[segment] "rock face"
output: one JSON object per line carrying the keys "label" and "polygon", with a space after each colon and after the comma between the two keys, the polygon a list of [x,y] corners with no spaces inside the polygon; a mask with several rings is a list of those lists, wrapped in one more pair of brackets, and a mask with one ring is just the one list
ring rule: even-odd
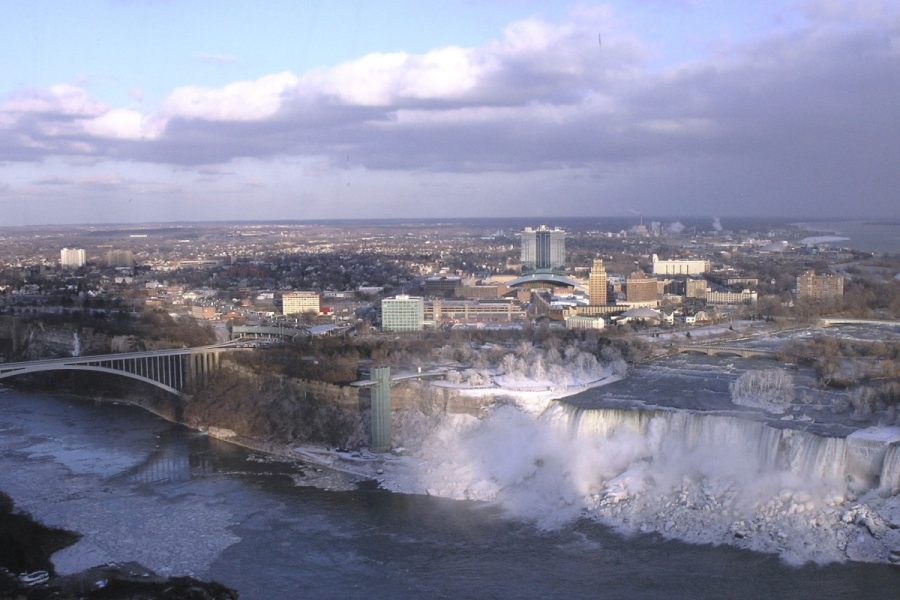
{"label": "rock face", "polygon": [[[294,379],[272,374],[255,373],[238,366],[225,366],[209,381],[183,402],[181,417],[167,413],[173,409],[163,407],[163,413],[194,427],[227,429],[239,436],[278,444],[319,444],[334,447],[357,448],[369,445],[369,419],[371,403],[369,389]],[[391,389],[392,407],[396,423],[410,420],[396,417],[402,415],[429,417],[456,414],[478,415],[494,401],[489,398],[467,397],[451,389],[432,387],[422,382],[402,382]]]}
{"label": "rock face", "polygon": [[[25,321],[16,317],[1,317],[0,322],[0,352],[8,360],[30,360],[42,358],[72,356],[77,344],[79,354],[100,354],[112,351],[112,337],[88,327],[80,328],[74,326],[54,325],[46,325],[39,321]],[[74,341],[77,332],[78,342]]]}

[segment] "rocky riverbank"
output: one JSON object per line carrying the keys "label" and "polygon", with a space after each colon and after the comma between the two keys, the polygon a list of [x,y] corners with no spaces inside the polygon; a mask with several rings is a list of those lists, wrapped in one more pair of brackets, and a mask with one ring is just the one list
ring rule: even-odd
{"label": "rocky riverbank", "polygon": [[[51,559],[52,554],[76,542],[81,535],[66,530],[47,527],[33,520],[30,515],[15,510],[13,502],[6,494],[0,491],[0,599],[62,599],[77,598],[115,600],[167,599],[232,600],[238,597],[235,591],[215,582],[205,582],[189,577],[163,578],[134,562],[96,566],[81,572],[65,576],[56,576]],[[45,570],[50,577],[47,582],[29,586],[21,581],[19,574]]]}

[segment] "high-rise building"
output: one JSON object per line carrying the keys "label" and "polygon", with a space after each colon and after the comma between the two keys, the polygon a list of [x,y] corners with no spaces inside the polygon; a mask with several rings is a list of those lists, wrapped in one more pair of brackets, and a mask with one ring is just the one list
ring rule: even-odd
{"label": "high-rise building", "polygon": [[283,315],[301,314],[309,312],[313,312],[317,314],[320,312],[320,304],[319,293],[312,291],[295,291],[293,292],[286,292],[282,294],[282,311]]}
{"label": "high-rise building", "polygon": [[607,274],[602,259],[594,259],[589,278],[589,306],[602,306],[608,304],[607,289]]}
{"label": "high-rise building", "polygon": [[797,293],[798,299],[826,300],[842,298],[843,294],[844,277],[840,275],[828,274],[816,275],[814,271],[808,271],[797,277]]}
{"label": "high-rise building", "polygon": [[398,332],[419,331],[423,329],[424,321],[424,298],[405,295],[398,295],[392,298],[386,298],[381,301],[382,323],[382,330]]}
{"label": "high-rise building", "polygon": [[132,250],[108,250],[106,257],[106,262],[109,267],[134,267],[134,256]]}
{"label": "high-rise building", "polygon": [[64,268],[79,268],[85,266],[85,249],[77,249],[63,248],[60,252],[60,265]]}
{"label": "high-rise building", "polygon": [[545,272],[564,269],[565,265],[565,231],[557,227],[552,229],[542,224],[537,230],[527,226],[521,234],[521,259],[523,271],[541,271]]}
{"label": "high-rise building", "polygon": [[638,270],[629,275],[626,280],[626,302],[634,304],[655,304],[657,300],[657,283],[655,278],[649,276],[642,271]]}

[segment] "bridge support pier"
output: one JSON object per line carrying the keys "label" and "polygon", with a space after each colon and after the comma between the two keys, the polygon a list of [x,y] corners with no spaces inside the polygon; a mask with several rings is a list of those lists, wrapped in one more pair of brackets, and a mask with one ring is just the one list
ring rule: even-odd
{"label": "bridge support pier", "polygon": [[390,367],[376,367],[371,369],[370,379],[377,383],[370,389],[371,399],[370,421],[371,427],[372,449],[379,452],[385,452],[391,449],[391,405],[390,386],[391,380]]}

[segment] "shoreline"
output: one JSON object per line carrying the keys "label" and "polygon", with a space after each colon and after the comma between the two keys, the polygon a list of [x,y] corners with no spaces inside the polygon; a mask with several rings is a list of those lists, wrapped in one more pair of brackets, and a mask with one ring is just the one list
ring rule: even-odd
{"label": "shoreline", "polygon": [[[78,543],[82,537],[81,533],[47,525],[37,520],[29,513],[16,508],[14,500],[0,489],[0,598],[100,598],[111,600],[139,597],[143,598],[168,597],[182,594],[198,600],[232,600],[238,597],[237,592],[212,580],[206,581],[187,576],[163,577],[133,561],[98,565],[63,576],[57,573],[52,558],[56,553]],[[29,585],[19,578],[24,574],[32,574],[46,572],[46,582]]]}

